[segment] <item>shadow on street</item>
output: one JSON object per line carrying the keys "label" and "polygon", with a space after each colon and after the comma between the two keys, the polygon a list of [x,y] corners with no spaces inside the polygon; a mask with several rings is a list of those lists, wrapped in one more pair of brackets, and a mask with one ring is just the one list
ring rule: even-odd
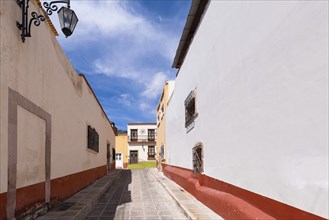
{"label": "shadow on street", "polygon": [[86,220],[107,219],[113,219],[115,216],[124,219],[124,211],[123,213],[125,203],[129,203],[132,201],[131,196],[131,191],[129,191],[128,186],[132,181],[132,174],[131,170],[123,170],[121,176],[116,180],[113,183],[106,191],[98,200],[95,205],[92,211],[87,215]]}

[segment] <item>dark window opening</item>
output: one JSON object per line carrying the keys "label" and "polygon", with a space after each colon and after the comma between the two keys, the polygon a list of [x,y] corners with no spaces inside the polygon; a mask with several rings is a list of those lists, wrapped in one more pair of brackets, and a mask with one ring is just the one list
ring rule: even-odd
{"label": "dark window opening", "polygon": [[115,157],[116,153],[114,148],[112,148],[112,160],[115,161]]}
{"label": "dark window opening", "polygon": [[96,130],[89,125],[88,126],[88,143],[87,148],[92,150],[96,152],[99,152],[99,136]]}

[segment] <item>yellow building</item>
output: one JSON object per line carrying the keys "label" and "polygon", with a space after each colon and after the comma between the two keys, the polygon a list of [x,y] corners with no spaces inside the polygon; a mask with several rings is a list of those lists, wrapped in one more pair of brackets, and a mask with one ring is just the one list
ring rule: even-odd
{"label": "yellow building", "polygon": [[156,140],[157,164],[158,169],[161,170],[161,162],[165,162],[166,158],[166,149],[165,151],[166,145],[166,110],[170,100],[170,98],[173,92],[174,88],[174,81],[166,81],[164,86],[163,89],[161,97],[157,106],[156,112],[157,118],[157,136]]}
{"label": "yellow building", "polygon": [[115,156],[116,168],[122,169],[122,168],[126,169],[128,165],[128,137],[126,132],[124,133],[119,133],[115,138]]}

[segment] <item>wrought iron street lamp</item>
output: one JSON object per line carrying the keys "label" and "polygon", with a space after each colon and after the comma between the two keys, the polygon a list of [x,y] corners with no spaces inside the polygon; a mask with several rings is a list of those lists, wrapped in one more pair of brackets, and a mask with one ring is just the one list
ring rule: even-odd
{"label": "wrought iron street lamp", "polygon": [[78,19],[74,11],[67,8],[63,6],[58,12],[58,14],[62,31],[66,37],[70,36],[73,32],[78,21]]}
{"label": "wrought iron street lamp", "polygon": [[[45,2],[43,4],[46,9],[47,15],[52,15],[53,11],[58,11],[58,6],[53,4],[60,3],[66,3],[67,7],[62,6],[58,12],[61,28],[63,32],[66,37],[70,36],[73,32],[76,26],[78,19],[74,11],[70,9],[70,0],[60,0],[56,1],[53,1],[49,3]],[[17,4],[21,7],[22,11],[22,19],[21,23],[17,22],[17,26],[21,31],[21,38],[24,43],[26,37],[31,37],[31,30],[32,22],[35,26],[39,26],[41,22],[45,21],[45,17],[35,12],[31,12],[31,18],[29,21],[28,16],[29,0],[16,0]]]}

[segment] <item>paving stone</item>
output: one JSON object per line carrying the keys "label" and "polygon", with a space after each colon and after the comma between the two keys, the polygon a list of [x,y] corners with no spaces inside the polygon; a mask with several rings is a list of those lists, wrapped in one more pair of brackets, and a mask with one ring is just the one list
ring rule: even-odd
{"label": "paving stone", "polygon": [[[210,210],[201,204],[190,195],[174,183],[162,175],[155,169],[145,169],[143,170],[132,170],[114,171],[118,173],[111,174],[102,178],[72,197],[65,201],[67,208],[62,208],[62,211],[54,210],[39,218],[41,220],[56,220],[54,219],[67,220],[71,219],[79,220],[83,219],[90,220],[100,220],[104,219],[108,220],[112,219],[119,220],[137,220],[141,219],[146,220],[158,220],[162,219],[171,220],[200,219],[208,220],[209,219],[221,219],[216,216],[206,213]],[[198,218],[192,218],[192,211],[198,215]],[[182,206],[179,202],[186,204]]]}

